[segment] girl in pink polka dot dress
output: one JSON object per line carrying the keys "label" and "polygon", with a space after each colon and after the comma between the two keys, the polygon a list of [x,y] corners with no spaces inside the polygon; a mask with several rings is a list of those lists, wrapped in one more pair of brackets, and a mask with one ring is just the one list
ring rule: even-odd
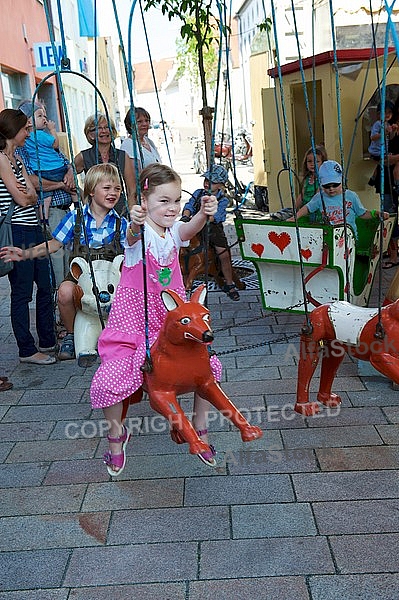
{"label": "girl in pink polka dot dress", "polygon": [[[155,163],[143,169],[140,175],[141,205],[134,205],[130,212],[131,224],[127,231],[125,246],[125,257],[120,281],[106,326],[98,340],[98,351],[101,358],[101,364],[94,376],[91,386],[91,400],[93,408],[101,408],[110,427],[108,435],[109,451],[103,456],[108,472],[113,477],[120,475],[124,468],[126,459],[125,449],[130,436],[122,422],[123,401],[141,387],[144,378],[140,368],[144,362],[146,353],[145,334],[145,303],[148,310],[148,335],[150,346],[154,342],[162,325],[166,311],[160,294],[163,289],[173,289],[184,299],[185,291],[179,261],[179,247],[189,246],[189,240],[204,227],[207,218],[215,214],[217,209],[217,199],[213,196],[204,196],[199,212],[187,223],[176,220],[180,212],[181,186],[180,176],[168,166]],[[209,402],[195,394],[193,424],[207,444],[206,420]],[[141,228],[144,224],[147,295],[145,299],[144,292]],[[216,356],[211,356],[211,367],[216,380],[220,381],[222,367]],[[214,465],[214,449],[211,454],[198,455],[206,464]]]}

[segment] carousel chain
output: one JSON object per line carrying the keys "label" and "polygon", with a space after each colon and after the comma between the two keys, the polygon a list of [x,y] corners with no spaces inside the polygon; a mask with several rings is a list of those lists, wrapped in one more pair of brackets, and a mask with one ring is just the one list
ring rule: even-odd
{"label": "carousel chain", "polygon": [[222,356],[236,353],[242,351],[256,348],[261,347],[268,345],[287,342],[288,340],[296,338],[301,334],[299,333],[288,335],[284,335],[283,337],[272,340],[261,342],[254,344],[240,347],[220,352],[214,352],[218,356]]}

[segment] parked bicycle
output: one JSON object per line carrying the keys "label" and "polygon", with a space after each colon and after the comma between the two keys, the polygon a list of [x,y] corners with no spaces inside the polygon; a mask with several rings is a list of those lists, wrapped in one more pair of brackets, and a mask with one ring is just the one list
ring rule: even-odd
{"label": "parked bicycle", "polygon": [[235,210],[244,206],[248,208],[254,208],[256,207],[254,191],[254,185],[253,180],[246,184],[239,180],[233,168],[232,162],[230,158],[221,158],[220,162],[226,169],[229,175],[228,179],[225,186],[226,191],[226,195],[229,199],[229,207]]}
{"label": "parked bicycle", "polygon": [[[236,162],[247,165],[252,166],[252,156],[253,152],[252,147],[252,142],[250,134],[245,128],[241,127],[238,130],[234,138],[234,158]],[[214,149],[215,157],[219,159],[233,159],[233,151],[230,134],[219,132],[215,144]]]}
{"label": "parked bicycle", "polygon": [[192,136],[194,137],[190,137],[190,141],[194,144],[193,161],[193,167],[196,174],[202,174],[206,169],[206,160],[204,142],[203,138]]}

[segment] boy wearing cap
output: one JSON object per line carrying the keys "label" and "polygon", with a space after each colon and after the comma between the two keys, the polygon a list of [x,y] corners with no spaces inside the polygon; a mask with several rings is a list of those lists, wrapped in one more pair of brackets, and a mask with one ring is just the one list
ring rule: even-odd
{"label": "boy wearing cap", "polygon": [[[343,210],[343,200],[342,169],[341,165],[335,161],[331,160],[324,161],[319,169],[319,178],[321,190],[304,206],[297,211],[297,219],[319,210],[326,216],[329,223],[333,225],[344,223]],[[350,189],[345,190],[346,222],[351,226],[357,239],[356,217],[367,219],[380,216],[380,212],[375,210],[371,211],[367,210],[362,204],[357,194]],[[382,212],[384,220],[389,218],[389,212]],[[294,221],[293,217],[288,221]]]}
{"label": "boy wearing cap", "polygon": [[226,219],[226,210],[228,206],[228,200],[224,194],[225,186],[228,179],[228,171],[221,165],[213,165],[212,169],[205,172],[202,176],[204,179],[204,186],[193,193],[190,199],[183,208],[181,220],[188,221],[199,209],[202,197],[210,194],[215,195],[218,201],[218,208],[216,214],[209,218],[209,244],[213,246],[218,257],[225,282],[223,289],[231,300],[239,301],[239,293],[233,281],[233,273],[228,242],[224,231],[223,224]]}

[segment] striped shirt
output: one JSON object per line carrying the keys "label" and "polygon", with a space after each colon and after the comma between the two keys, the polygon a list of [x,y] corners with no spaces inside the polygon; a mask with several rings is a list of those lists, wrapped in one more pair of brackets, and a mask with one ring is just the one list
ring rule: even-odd
{"label": "striped shirt", "polygon": [[[118,216],[117,212],[113,208],[108,212],[99,228],[97,229],[96,220],[92,215],[90,209],[90,205],[84,205],[83,210],[83,221],[85,225],[89,248],[101,248],[113,242],[116,229],[116,223]],[[68,246],[71,250],[73,246],[74,228],[77,211],[72,209],[62,220],[52,233],[54,238],[62,244]],[[128,223],[125,218],[121,218],[120,235],[120,240],[122,247],[125,238]],[[81,227],[80,241],[81,245],[86,243],[83,231],[83,227]]]}
{"label": "striped shirt", "polygon": [[[12,223],[15,225],[25,225],[34,226],[38,225],[38,221],[36,211],[34,206],[21,206],[16,203],[12,217]],[[0,213],[2,216],[6,215],[13,197],[8,190],[3,180],[0,177]],[[11,168],[18,182],[25,186],[27,185],[22,171],[22,162],[16,157],[16,169],[10,160]]]}

